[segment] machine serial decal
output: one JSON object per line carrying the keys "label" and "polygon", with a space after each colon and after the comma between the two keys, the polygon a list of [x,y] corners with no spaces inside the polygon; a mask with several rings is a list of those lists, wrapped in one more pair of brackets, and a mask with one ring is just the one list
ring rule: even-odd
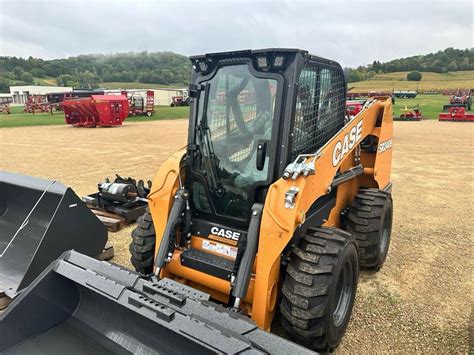
{"label": "machine serial decal", "polygon": [[342,141],[338,141],[335,146],[333,152],[333,157],[332,161],[334,168],[338,165],[346,155],[355,145],[357,143],[361,140],[362,134],[362,119],[356,126],[352,127],[349,133],[345,135]]}
{"label": "machine serial decal", "polygon": [[382,153],[387,150],[392,148],[392,139],[390,139],[386,141],[379,144],[378,151],[380,153]]}

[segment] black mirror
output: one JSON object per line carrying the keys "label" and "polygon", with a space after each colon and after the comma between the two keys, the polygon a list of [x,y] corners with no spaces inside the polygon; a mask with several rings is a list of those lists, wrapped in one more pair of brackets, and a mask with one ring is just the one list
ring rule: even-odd
{"label": "black mirror", "polygon": [[257,147],[256,166],[257,170],[263,170],[265,164],[266,152],[267,142],[262,140],[258,140],[260,141],[257,141]]}

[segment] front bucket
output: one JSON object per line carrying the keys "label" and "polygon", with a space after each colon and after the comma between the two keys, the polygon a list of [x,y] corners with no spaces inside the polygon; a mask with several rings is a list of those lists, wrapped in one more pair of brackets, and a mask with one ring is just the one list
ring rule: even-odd
{"label": "front bucket", "polygon": [[64,251],[73,249],[94,257],[101,253],[107,241],[107,232],[105,227],[85,205],[72,190],[55,181],[41,179],[0,171],[0,291],[13,298],[36,278],[49,264],[60,256]]}
{"label": "front bucket", "polygon": [[108,263],[90,258],[71,250],[52,264],[26,289],[20,294],[0,317],[0,354],[50,354],[209,354],[213,353],[242,354],[311,354],[309,350],[260,329],[248,318],[208,301],[209,295],[168,279],[152,282],[141,278],[138,274]]}

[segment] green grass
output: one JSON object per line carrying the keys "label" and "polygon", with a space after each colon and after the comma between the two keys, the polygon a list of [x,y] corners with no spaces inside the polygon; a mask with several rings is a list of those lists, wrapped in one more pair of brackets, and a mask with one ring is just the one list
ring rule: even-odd
{"label": "green grass", "polygon": [[132,121],[136,122],[143,121],[159,120],[172,119],[180,119],[189,117],[189,107],[184,106],[180,107],[160,106],[155,106],[155,114],[150,117],[144,116],[134,116],[130,117],[125,121]]}
{"label": "green grass", "polygon": [[438,119],[438,114],[442,111],[443,105],[450,103],[449,102],[449,96],[441,95],[417,95],[417,97],[413,99],[397,99],[393,108],[394,116],[398,116],[402,113],[401,109],[405,108],[405,106],[409,108],[418,104],[420,105],[420,109],[424,117],[432,119]]}
{"label": "green grass", "polygon": [[[15,127],[37,126],[60,125],[65,124],[64,113],[60,112],[56,112],[52,115],[49,113],[38,113],[34,115],[32,114],[23,112],[23,106],[12,106],[10,115],[2,114],[0,116],[0,128]],[[188,118],[189,112],[189,107],[179,107],[159,106],[155,106],[155,114],[150,117],[146,116],[133,116],[128,118],[125,122],[150,121],[173,119]]]}

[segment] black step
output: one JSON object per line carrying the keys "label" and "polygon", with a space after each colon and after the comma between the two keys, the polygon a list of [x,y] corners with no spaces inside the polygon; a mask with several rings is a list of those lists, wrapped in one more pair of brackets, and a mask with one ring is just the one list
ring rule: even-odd
{"label": "black step", "polygon": [[182,265],[205,273],[225,280],[230,280],[234,264],[234,260],[232,260],[213,254],[198,249],[190,248],[181,253],[181,263]]}

